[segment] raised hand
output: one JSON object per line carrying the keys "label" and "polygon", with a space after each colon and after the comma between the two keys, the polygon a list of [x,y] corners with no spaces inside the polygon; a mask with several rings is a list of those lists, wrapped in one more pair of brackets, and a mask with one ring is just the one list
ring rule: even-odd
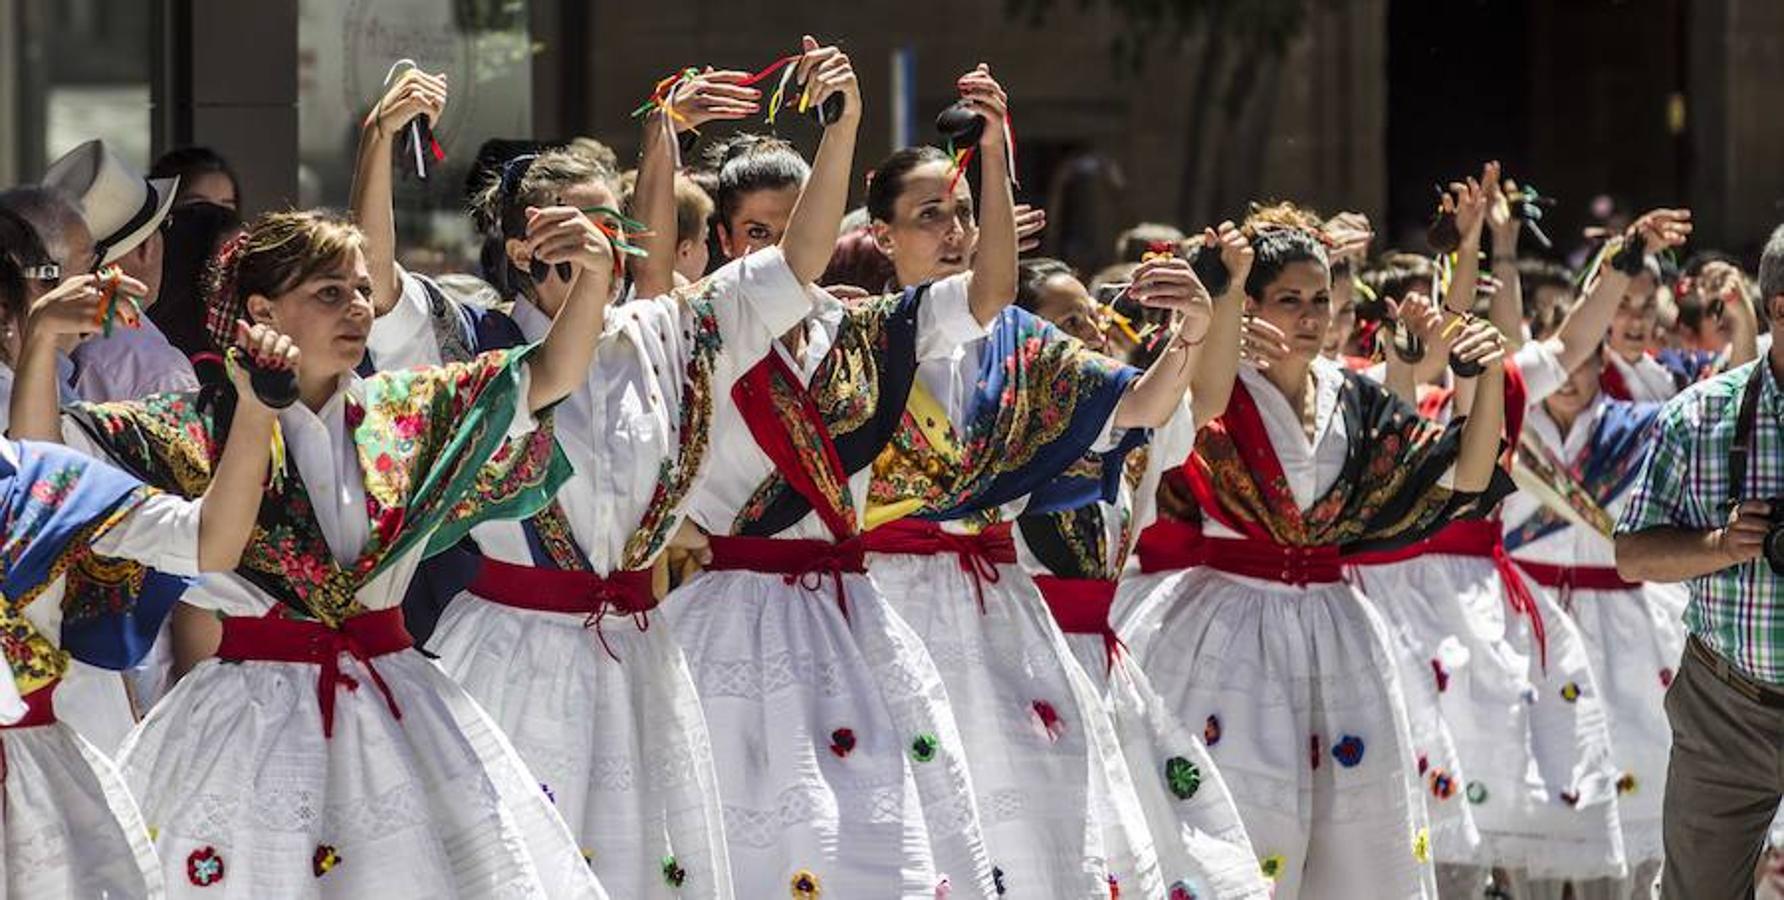
{"label": "raised hand", "polygon": [[560,206],[544,208],[530,207],[526,210],[527,226],[525,241],[531,257],[554,268],[558,263],[566,263],[583,272],[613,272],[615,265],[615,252],[606,234],[581,210],[575,207]]}
{"label": "raised hand", "polygon": [[845,97],[842,118],[858,120],[862,109],[862,104],[858,81],[849,57],[835,46],[822,46],[811,34],[802,37],[802,55],[795,68],[794,81],[805,86],[801,98],[801,110],[822,105],[831,95],[840,94]]}
{"label": "raised hand", "polygon": [[1212,298],[1187,261],[1175,256],[1155,258],[1142,263],[1135,269],[1133,281],[1128,290],[1130,296],[1146,307],[1172,310],[1177,317],[1176,338],[1178,342],[1189,345],[1199,344],[1205,337],[1212,321]]}
{"label": "raised hand", "polygon": [[1004,154],[1006,146],[1005,120],[1008,108],[1008,95],[993,76],[987,64],[981,63],[956,80],[964,105],[985,119],[985,125],[978,141],[980,153]]}
{"label": "raised hand", "polygon": [[1331,264],[1337,266],[1343,263],[1361,264],[1367,259],[1368,251],[1374,235],[1371,224],[1364,214],[1344,211],[1326,222],[1321,228],[1334,245],[1329,255]]}
{"label": "raised hand", "polygon": [[440,121],[448,96],[447,77],[444,73],[429,74],[417,68],[410,68],[397,77],[367,116],[364,127],[375,131],[380,138],[389,138],[417,115],[427,115],[436,126]]}
{"label": "raised hand", "polygon": [[40,335],[50,339],[91,334],[102,328],[106,290],[115,276],[116,284],[111,289],[129,296],[142,297],[148,294],[147,288],[142,282],[120,272],[112,275],[80,275],[69,278],[33,302],[27,314],[26,329],[28,335]]}
{"label": "raised hand", "polygon": [[1477,248],[1487,204],[1487,190],[1482,184],[1497,181],[1499,174],[1499,165],[1491,161],[1484,166],[1480,179],[1469,177],[1462,181],[1452,182],[1440,202],[1440,211],[1454,214],[1458,231],[1463,239],[1462,249],[1466,252]]}
{"label": "raised hand", "polygon": [[760,111],[761,91],[738,83],[749,78],[749,73],[728,70],[716,71],[709,66],[702,72],[681,81],[670,94],[664,104],[674,111],[669,117],[677,131],[692,131],[709,122],[736,120],[751,116]]}
{"label": "raised hand", "polygon": [[1217,229],[1205,230],[1205,239],[1210,238],[1219,245],[1221,260],[1227,271],[1230,279],[1228,291],[1242,290],[1254,260],[1255,252],[1241,229],[1229,220],[1222,222]]}
{"label": "raised hand", "polygon": [[1634,221],[1625,232],[1626,240],[1640,239],[1642,246],[1642,251],[1647,254],[1657,253],[1685,244],[1692,232],[1691,211],[1687,209],[1663,209],[1648,211]]}
{"label": "raised hand", "polygon": [[1039,248],[1042,242],[1038,236],[1046,227],[1046,214],[1044,210],[1027,204],[1017,204],[1015,208],[1018,253],[1025,253]]}
{"label": "raised hand", "polygon": [[1450,350],[1452,365],[1458,360],[1464,363],[1473,363],[1485,367],[1495,364],[1505,356],[1505,338],[1492,323],[1484,319],[1469,319],[1458,334]]}
{"label": "raised hand", "polygon": [[[251,324],[237,319],[233,351],[243,354],[259,369],[270,372],[289,372],[296,376],[302,354],[289,337],[264,324]],[[226,372],[236,391],[238,404],[250,404],[259,408],[267,408],[252,385],[252,372],[245,366],[229,365]]]}
{"label": "raised hand", "polygon": [[[1493,242],[1495,256],[1515,256],[1522,221],[1512,210],[1511,197],[1519,192],[1516,183],[1510,179],[1488,178],[1483,175],[1483,183],[1487,196],[1486,223]],[[1498,163],[1488,163],[1493,175],[1498,176]]]}
{"label": "raised hand", "polygon": [[1291,352],[1284,333],[1270,322],[1248,315],[1244,320],[1240,337],[1240,356],[1260,370],[1267,370],[1274,364],[1288,357]]}

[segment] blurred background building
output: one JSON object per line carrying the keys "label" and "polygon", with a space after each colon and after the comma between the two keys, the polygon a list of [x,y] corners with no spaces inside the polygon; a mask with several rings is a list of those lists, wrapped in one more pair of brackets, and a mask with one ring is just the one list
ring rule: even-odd
{"label": "blurred background building", "polygon": [[[168,147],[198,142],[218,148],[242,170],[249,209],[344,203],[357,123],[397,57],[450,73],[453,96],[439,133],[450,159],[432,181],[401,186],[405,238],[414,251],[454,265],[471,239],[461,210],[466,166],[489,137],[600,138],[628,159],[638,143],[630,112],[657,78],[685,64],[756,69],[795,49],[801,31],[841,42],[854,58],[870,105],[858,159],[861,170],[901,143],[933,140],[932,115],[952,100],[955,76],[985,60],[1013,93],[1022,199],[1049,207],[1049,250],[1089,269],[1106,260],[1115,230],[1142,219],[1195,226],[1238,215],[1249,198],[1294,198],[1329,213],[1352,207],[1370,215],[1386,246],[1418,247],[1437,184],[1493,158],[1560,201],[1549,230],[1564,251],[1594,219],[1662,203],[1696,209],[1700,242],[1750,253],[1784,214],[1784,119],[1765,98],[1784,82],[1784,2],[1764,0],[658,0],[0,0],[0,184],[37,178],[46,162],[88,136],[105,136],[140,165]],[[815,125],[786,116],[780,131],[806,148],[815,145]]]}

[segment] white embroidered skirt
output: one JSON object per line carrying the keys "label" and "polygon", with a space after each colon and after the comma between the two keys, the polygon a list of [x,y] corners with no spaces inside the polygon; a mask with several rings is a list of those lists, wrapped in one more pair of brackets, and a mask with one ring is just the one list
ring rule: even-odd
{"label": "white embroidered skirt", "polygon": [[562,815],[605,888],[618,898],[732,898],[710,739],[688,667],[662,616],[653,617],[644,632],[627,616],[610,616],[586,629],[584,615],[516,609],[466,593],[456,597],[443,614],[428,647],[441,664],[495,720]]}
{"label": "white embroidered skirt", "polygon": [[1261,875],[1256,855],[1230,793],[1200,735],[1184,725],[1157,694],[1130,654],[1119,650],[1110,662],[1102,635],[1068,634],[1066,639],[1083,668],[1099,684],[1125,760],[1153,836],[1163,874],[1171,889],[1181,885],[1186,896],[1223,900],[1270,897],[1271,886]]}
{"label": "white embroidered skirt", "polygon": [[[1451,803],[1465,804],[1482,839],[1473,856],[1450,856],[1440,841],[1435,848],[1440,862],[1519,868],[1532,878],[1583,879],[1620,876],[1625,870],[1606,710],[1578,627],[1542,587],[1525,578],[1544,621],[1547,649],[1546,670],[1528,618],[1511,608],[1502,578],[1489,558],[1430,553],[1412,560],[1354,569],[1361,588],[1381,612],[1404,650],[1402,676],[1409,698],[1416,690],[1440,717],[1460,756],[1462,777]],[[1426,790],[1428,808],[1448,805]]]}
{"label": "white embroidered skirt", "polygon": [[1155,896],[1164,892],[1157,852],[1110,719],[1093,684],[1072,653],[1033,581],[1015,565],[997,565],[998,580],[975,583],[954,555],[869,555],[869,571],[896,611],[921,638],[938,668],[966,742],[966,754],[991,860],[1010,895],[1056,898],[1107,898],[1112,879],[1124,896]]}
{"label": "white embroidered skirt", "polygon": [[56,723],[0,730],[0,753],[4,753],[4,849],[3,896],[12,898],[65,897],[107,897],[125,900],[163,896],[163,877],[135,802],[111,763],[66,724]]}
{"label": "white embroidered skirt", "polygon": [[201,898],[399,897],[605,898],[563,822],[507,740],[465,691],[415,649],[375,657],[373,663],[402,714],[394,717],[370,670],[350,655],[340,656],[341,670],[356,686],[336,686],[333,737],[325,739],[318,696],[319,666],[306,663],[206,660],[171,690],[127,740],[118,763],[155,838],[170,896]]}
{"label": "white embroidered skirt", "polygon": [[933,664],[918,641],[864,575],[842,574],[846,616],[830,575],[790,584],[781,574],[708,570],[679,587],[658,608],[671,625],[688,661],[711,734],[735,890],[738,897],[802,897],[791,886],[802,879],[829,897],[933,899],[940,878],[949,877],[955,898],[991,896],[991,879],[953,713]]}
{"label": "white embroidered skirt", "polygon": [[1276,879],[1276,900],[1300,898],[1417,897],[1434,894],[1429,834],[1396,666],[1380,616],[1363,596],[1344,584],[1286,585],[1200,568],[1164,579],[1127,620],[1122,636],[1161,697],[1191,728],[1201,722],[1206,744],[1235,800],[1265,875]]}

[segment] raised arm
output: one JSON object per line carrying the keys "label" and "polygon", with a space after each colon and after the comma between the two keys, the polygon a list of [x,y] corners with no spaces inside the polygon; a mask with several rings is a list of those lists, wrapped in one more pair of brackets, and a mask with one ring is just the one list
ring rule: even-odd
{"label": "raised arm", "polygon": [[[101,279],[95,275],[78,275],[70,278],[32,302],[25,319],[10,402],[9,435],[16,439],[61,443],[60,420],[60,394],[57,387],[57,350],[60,342],[94,331],[101,309]],[[146,287],[134,278],[121,276],[116,289],[137,296],[147,295]]]}
{"label": "raised arm", "polygon": [[1442,201],[1442,210],[1454,213],[1460,240],[1448,289],[1443,296],[1444,310],[1456,313],[1466,313],[1472,310],[1478,286],[1480,241],[1487,202],[1487,194],[1481,183],[1489,178],[1497,180],[1498,163],[1488,163],[1483,169],[1481,180],[1470,177],[1461,182],[1452,182]]}
{"label": "raised arm", "polygon": [[[1564,369],[1571,371],[1598,350],[1628,288],[1629,276],[1609,265],[1601,265],[1584,300],[1568,313],[1555,336],[1562,343],[1558,357]],[[1624,240],[1642,240],[1644,253],[1652,253],[1683,244],[1692,230],[1689,210],[1658,209],[1644,214],[1627,231]],[[1603,257],[1607,262],[1616,253],[1613,246]]]}
{"label": "raised arm", "polygon": [[1286,344],[1280,332],[1268,337],[1260,334],[1255,339],[1246,331],[1245,284],[1255,254],[1243,232],[1230,221],[1224,221],[1217,229],[1205,229],[1203,239],[1205,246],[1219,246],[1221,260],[1229,275],[1227,290],[1213,302],[1212,319],[1206,337],[1207,344],[1192,375],[1191,401],[1197,427],[1223,414],[1230,398],[1243,343],[1254,340],[1272,343],[1274,349],[1286,353]]}
{"label": "raised arm", "polygon": [[1500,454],[1504,421],[1504,367],[1500,364],[1504,354],[1504,338],[1491,323],[1476,319],[1465,329],[1452,348],[1455,355],[1464,360],[1480,363],[1485,368],[1475,379],[1474,398],[1462,427],[1461,443],[1455,467],[1454,489],[1466,492],[1479,492],[1488,489]]}
{"label": "raised arm", "polygon": [[833,46],[820,46],[811,35],[802,37],[803,55],[796,68],[795,81],[805,84],[810,104],[820,105],[834,93],[845,97],[841,117],[826,128],[809,178],[796,202],[780,245],[787,265],[802,284],[814,283],[822,274],[832,256],[848,198],[857,133],[862,113],[862,102],[857,80],[848,56]]}
{"label": "raised arm", "polygon": [[980,324],[990,324],[1015,297],[1018,283],[1018,229],[1008,152],[1006,121],[1009,97],[982,62],[956,82],[964,103],[983,118],[985,123],[978,145],[982,194],[979,205],[979,241],[973,260],[973,274],[969,289],[969,306]]}
{"label": "raised arm", "polygon": [[709,122],[743,118],[759,111],[760,90],[738,84],[749,77],[747,73],[732,71],[714,71],[710,68],[675,85],[664,101],[670,112],[659,106],[643,117],[640,157],[632,213],[646,228],[635,240],[649,254],[631,263],[637,297],[656,297],[673,290],[677,243],[676,210],[674,187],[678,149],[670,128],[677,134],[692,131]]}
{"label": "raised arm", "polygon": [[1186,260],[1174,256],[1143,262],[1135,271],[1130,293],[1145,306],[1173,311],[1173,333],[1166,347],[1120,400],[1114,417],[1118,428],[1160,428],[1170,420],[1191,388],[1202,346],[1207,340],[1213,319],[1212,299]]}
{"label": "raised arm", "polygon": [[552,405],[586,383],[604,325],[605,307],[612,300],[616,276],[614,250],[606,234],[577,207],[527,208],[526,244],[530,256],[547,264],[570,263],[574,269],[571,291],[535,354],[528,360],[529,378],[528,408],[535,412]]}
{"label": "raised arm", "polygon": [[1497,163],[1489,165],[1489,177],[1484,176],[1483,185],[1487,194],[1486,220],[1491,244],[1490,258],[1491,270],[1497,285],[1489,306],[1489,318],[1506,338],[1509,347],[1515,349],[1523,344],[1523,318],[1521,280],[1518,270],[1518,244],[1523,222],[1511,210],[1509,194],[1516,192],[1516,185],[1508,180],[1500,182]]}
{"label": "raised arm", "polygon": [[[236,392],[235,409],[222,454],[213,470],[200,510],[199,545],[199,567],[202,572],[226,571],[236,568],[258,516],[277,413],[260,402],[253,391],[246,368],[231,363],[228,374]],[[264,369],[295,371],[300,361],[299,351],[289,338],[264,325],[249,326],[238,320],[236,346]]]}
{"label": "raised arm", "polygon": [[401,130],[415,115],[427,115],[437,126],[447,98],[446,75],[430,75],[412,67],[391,84],[363,122],[349,205],[355,221],[365,235],[364,252],[372,280],[372,300],[376,314],[383,316],[393,307],[401,293],[396,264],[392,163],[394,146]]}

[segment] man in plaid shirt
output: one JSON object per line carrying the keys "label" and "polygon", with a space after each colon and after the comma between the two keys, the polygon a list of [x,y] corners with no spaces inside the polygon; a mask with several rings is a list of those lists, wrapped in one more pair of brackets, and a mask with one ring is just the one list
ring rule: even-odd
{"label": "man in plaid shirt", "polygon": [[[1619,575],[1633,581],[1687,582],[1692,597],[1684,618],[1691,638],[1665,702],[1673,736],[1665,797],[1663,897],[1751,899],[1754,869],[1784,789],[1784,605],[1784,578],[1774,573],[1763,554],[1774,498],[1784,496],[1784,398],[1778,379],[1784,371],[1784,341],[1774,341],[1767,356],[1691,387],[1667,404],[1657,421],[1638,486],[1617,527],[1616,553]],[[1759,271],[1761,309],[1776,335],[1784,328],[1784,227],[1778,228],[1766,244]],[[1748,391],[1758,389],[1745,463],[1736,460],[1737,426]],[[1746,469],[1738,484],[1732,470]]]}

